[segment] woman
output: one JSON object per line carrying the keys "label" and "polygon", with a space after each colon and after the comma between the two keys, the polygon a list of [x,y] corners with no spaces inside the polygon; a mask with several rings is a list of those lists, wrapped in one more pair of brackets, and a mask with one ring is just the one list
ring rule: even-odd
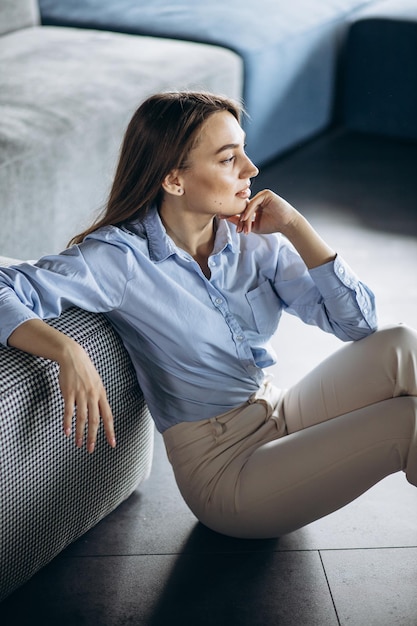
{"label": "woman", "polygon": [[[102,217],[60,254],[0,272],[1,342],[58,362],[65,408],[63,422],[66,435],[70,436],[76,406],[75,444],[81,448],[86,431],[88,451],[93,452],[101,418],[109,445],[116,446],[111,410],[100,378],[82,347],[41,320],[57,316],[70,305],[105,313],[122,338],[131,357],[152,416],[163,437],[183,497],[198,519],[214,530],[237,537],[275,537],[298,528],[348,503],[388,474],[402,469],[411,483],[417,486],[416,383],[417,333],[402,326],[377,331],[373,294],[293,206],[267,189],[250,199],[250,180],[259,172],[245,153],[239,106],[225,98],[204,93],[169,93],[152,96],[140,106],[128,126],[107,207]],[[268,344],[284,309],[350,343],[289,390],[274,388],[263,371],[275,361]]]}

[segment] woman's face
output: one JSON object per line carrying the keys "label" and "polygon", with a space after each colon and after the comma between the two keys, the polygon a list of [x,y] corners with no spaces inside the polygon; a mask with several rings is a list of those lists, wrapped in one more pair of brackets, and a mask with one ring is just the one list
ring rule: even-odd
{"label": "woman's face", "polygon": [[228,217],[239,214],[244,210],[250,196],[250,179],[258,174],[258,170],[245,153],[244,141],[245,134],[234,116],[229,111],[222,111],[211,115],[203,125],[195,146],[189,154],[188,161],[189,168],[181,171],[180,175],[183,192],[182,198],[188,210],[212,216]]}

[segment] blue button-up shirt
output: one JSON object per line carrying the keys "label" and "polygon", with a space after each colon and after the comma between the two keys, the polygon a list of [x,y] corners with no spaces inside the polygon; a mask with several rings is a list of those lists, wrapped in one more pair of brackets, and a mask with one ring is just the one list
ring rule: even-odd
{"label": "blue button-up shirt", "polygon": [[130,355],[146,400],[157,427],[161,432],[176,423],[211,418],[243,403],[259,388],[264,376],[264,369],[275,362],[275,356],[268,342],[276,330],[283,310],[296,315],[309,324],[314,324],[345,341],[361,339],[375,330],[376,322],[373,294],[353,273],[338,255],[334,261],[308,271],[300,256],[282,235],[237,234],[235,227],[223,220],[219,220],[213,252],[209,258],[211,277],[207,279],[193,258],[177,246],[167,234],[156,209],[152,209],[142,221],[132,224],[129,228],[105,227],[91,234],[80,244],[34,263],[26,263],[0,270],[0,341],[6,345],[9,336],[18,325],[32,318],[51,319],[73,305],[90,311],[104,313],[119,333]]}

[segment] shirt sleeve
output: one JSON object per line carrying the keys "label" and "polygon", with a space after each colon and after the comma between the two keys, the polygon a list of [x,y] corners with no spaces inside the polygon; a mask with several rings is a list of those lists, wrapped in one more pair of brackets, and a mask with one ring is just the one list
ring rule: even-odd
{"label": "shirt sleeve", "polygon": [[374,294],[356,275],[349,266],[339,255],[332,261],[315,268],[308,270],[300,257],[291,246],[285,246],[278,265],[277,278],[275,284],[277,291],[284,303],[285,309],[290,313],[297,316],[305,322],[319,327],[325,331],[333,334],[343,341],[358,340],[374,332],[377,327],[377,319]]}
{"label": "shirt sleeve", "polygon": [[126,254],[117,246],[93,240],[88,240],[78,246],[74,246],[57,255],[47,256],[34,263],[31,262],[0,268],[0,343],[6,345],[10,335],[19,325],[31,319],[51,319],[58,316],[73,305],[92,312],[106,312],[118,307],[123,298],[129,276],[126,266]]}

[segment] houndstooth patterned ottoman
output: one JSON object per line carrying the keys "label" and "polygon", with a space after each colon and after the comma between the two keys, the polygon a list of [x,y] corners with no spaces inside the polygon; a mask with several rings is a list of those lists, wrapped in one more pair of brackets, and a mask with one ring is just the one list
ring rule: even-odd
{"label": "houndstooth patterned ottoman", "polygon": [[153,450],[153,425],[130,360],[119,338],[104,317],[72,308],[50,324],[79,341],[88,352],[103,380],[114,415],[117,441],[117,449],[110,449],[100,428],[95,452],[91,456],[85,448],[77,449],[73,438],[64,437],[62,426],[63,403],[58,384],[58,367],[56,363],[29,355],[12,348],[0,347],[0,516],[0,599],[4,598],[121,503],[150,472]]}

